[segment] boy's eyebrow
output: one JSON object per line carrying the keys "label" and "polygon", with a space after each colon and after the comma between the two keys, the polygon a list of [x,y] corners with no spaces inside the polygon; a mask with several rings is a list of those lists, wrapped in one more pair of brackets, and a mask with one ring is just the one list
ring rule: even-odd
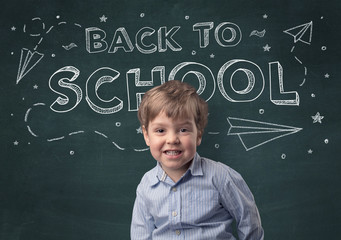
{"label": "boy's eyebrow", "polygon": [[[184,121],[176,123],[176,125],[192,125],[192,122],[189,120],[184,120]],[[151,123],[152,125],[161,126],[168,125],[166,124],[162,121],[158,121],[156,122]]]}
{"label": "boy's eyebrow", "polygon": [[191,127],[192,125],[192,121],[187,120],[185,121],[184,121],[176,123],[177,126],[182,126]]}
{"label": "boy's eyebrow", "polygon": [[164,126],[165,124],[165,123],[161,121],[157,121],[157,122],[154,121],[150,123],[149,126]]}
{"label": "boy's eyebrow", "polygon": [[192,122],[188,120],[182,122],[180,122],[179,125],[192,125]]}

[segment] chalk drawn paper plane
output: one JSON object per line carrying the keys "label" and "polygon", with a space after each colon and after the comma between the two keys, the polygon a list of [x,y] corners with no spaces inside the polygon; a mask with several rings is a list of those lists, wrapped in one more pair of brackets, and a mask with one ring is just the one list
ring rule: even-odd
{"label": "chalk drawn paper plane", "polygon": [[43,58],[44,54],[42,54],[36,51],[33,52],[25,48],[24,47],[21,51],[21,55],[19,65],[16,83],[17,85],[23,77],[37,65],[39,61]]}
{"label": "chalk drawn paper plane", "polygon": [[300,41],[306,44],[308,44],[310,45],[312,38],[312,29],[313,23],[312,21],[307,23],[282,31],[294,37],[294,43]]}
{"label": "chalk drawn paper plane", "polygon": [[228,117],[227,120],[229,122],[230,126],[229,130],[227,135],[237,135],[242,143],[247,152],[248,151],[260,146],[269,142],[291,134],[297,133],[299,131],[303,129],[289,126],[257,121],[232,117]]}

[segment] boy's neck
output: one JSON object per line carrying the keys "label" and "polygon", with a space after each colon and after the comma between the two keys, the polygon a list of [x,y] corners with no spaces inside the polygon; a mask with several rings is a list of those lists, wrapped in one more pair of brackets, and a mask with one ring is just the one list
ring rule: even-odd
{"label": "boy's neck", "polygon": [[193,161],[192,159],[191,161],[186,164],[181,170],[164,169],[161,163],[160,164],[163,170],[166,172],[167,176],[171,178],[174,183],[176,183],[182,178],[189,168]]}

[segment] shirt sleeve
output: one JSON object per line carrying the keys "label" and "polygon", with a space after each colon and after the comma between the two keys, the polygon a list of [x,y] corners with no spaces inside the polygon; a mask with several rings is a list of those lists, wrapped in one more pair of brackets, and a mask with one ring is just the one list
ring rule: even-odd
{"label": "shirt sleeve", "polygon": [[263,229],[261,225],[261,221],[259,213],[253,196],[245,181],[243,179],[240,174],[233,170],[234,169],[228,168],[228,176],[226,176],[225,183],[222,187],[221,194],[222,203],[225,209],[233,216],[236,221],[237,228],[238,234],[240,240],[264,240],[264,233]]}
{"label": "shirt sleeve", "polygon": [[131,228],[130,232],[131,234],[131,240],[147,240],[152,239],[152,233],[155,228],[153,218],[147,210],[148,209],[146,205],[145,201],[141,192],[142,190],[140,185],[139,185],[136,192],[136,197],[133,210]]}

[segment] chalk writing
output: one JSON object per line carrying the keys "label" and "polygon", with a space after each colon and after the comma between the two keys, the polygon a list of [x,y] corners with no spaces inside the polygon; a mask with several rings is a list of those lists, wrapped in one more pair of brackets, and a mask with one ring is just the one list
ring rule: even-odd
{"label": "chalk writing", "polygon": [[[84,98],[87,104],[91,110],[101,115],[117,114],[123,110],[130,112],[137,111],[144,93],[153,87],[174,79],[194,83],[197,87],[197,93],[209,102],[215,94],[219,94],[230,103],[254,102],[264,93],[267,78],[269,82],[268,87],[270,102],[278,106],[299,106],[300,100],[298,92],[293,90],[286,90],[283,66],[279,61],[274,61],[262,66],[248,59],[226,59],[224,63],[216,73],[211,70],[210,66],[196,61],[183,61],[168,69],[169,65],[159,65],[151,67],[149,79],[141,79],[141,68],[137,67],[131,68],[123,72],[113,66],[96,68],[88,77],[81,74],[81,70],[74,66],[70,65],[57,69],[49,78],[48,85],[52,93],[56,95],[55,101],[50,104],[50,111],[61,114],[74,110]],[[162,25],[157,28],[143,25],[132,34],[125,25],[114,29],[109,38],[107,31],[96,26],[84,28],[85,46],[86,52],[90,54],[107,53],[112,54],[119,53],[130,53],[136,50],[140,53],[145,55],[170,51],[175,53],[182,51],[184,45],[180,36],[183,32],[183,27],[179,25],[167,27]],[[220,48],[227,48],[235,47],[242,42],[242,30],[237,24],[227,21],[216,24],[212,21],[206,22],[198,22],[192,25],[192,32],[197,34],[197,47],[201,49],[208,48],[213,38]],[[49,27],[39,18],[32,18],[35,28],[24,25],[23,32],[30,32],[30,37],[40,37],[33,51],[22,47],[17,77],[17,85],[42,59],[45,54],[36,51],[43,39],[43,34],[51,34],[52,30],[57,26],[67,25],[67,21],[61,21]],[[280,127],[279,136],[268,139],[260,143],[246,144],[245,132],[241,133],[233,132],[239,127],[231,124],[238,118],[228,118],[231,125],[228,135],[238,135],[246,150],[249,150],[286,135],[298,132],[302,128],[296,128],[262,122],[263,125]],[[312,40],[312,21],[283,31],[283,32],[294,37],[294,43],[299,42],[310,44]],[[25,115],[25,120],[29,133],[35,137],[39,137],[39,133],[28,124],[28,117],[34,107],[28,109]],[[126,85],[126,96],[122,99],[122,92],[119,98],[116,90],[123,81]],[[267,32],[264,28],[262,31],[254,30],[248,35],[263,38]],[[72,41],[61,46],[67,51],[78,47],[78,43]],[[111,89],[109,98],[103,98],[100,93],[101,88]],[[63,140],[67,134],[47,139],[48,142]],[[308,67],[304,66],[304,78],[299,86],[303,86],[306,80]],[[117,144],[115,140],[110,142],[119,150],[126,150],[127,148]],[[303,61],[295,54],[294,59],[299,65],[304,65]],[[271,47],[267,42],[263,47],[264,52],[270,52]],[[69,132],[69,136],[85,133],[83,130]],[[198,53],[198,49],[192,49],[188,53],[195,57]],[[108,17],[103,15],[99,18],[101,23],[106,23]],[[94,130],[97,135],[108,138],[107,134]],[[261,131],[274,131],[272,127],[263,127]],[[209,131],[209,135],[219,135],[221,131]],[[321,122],[322,117],[314,116],[314,122]],[[208,56],[213,60],[217,56],[214,52]],[[136,128],[136,134],[142,134],[141,128]],[[252,120],[238,119],[243,122],[257,122]],[[259,109],[259,114],[264,115],[264,109]],[[134,148],[134,151],[144,151],[147,149],[140,149]],[[120,127],[122,123],[116,122],[115,126]],[[248,83],[242,87],[241,80]],[[259,133],[250,130],[248,134]],[[79,28],[83,28],[80,24],[74,23]],[[140,18],[144,17],[145,13],[140,13]],[[263,18],[267,19],[268,15],[264,13]],[[13,25],[11,31],[17,30]],[[294,53],[295,45],[290,52]],[[189,16],[185,16],[185,20],[189,20]],[[37,89],[39,85],[35,85],[33,89]],[[165,72],[169,72],[168,77]],[[55,56],[54,52],[51,56]]]}

